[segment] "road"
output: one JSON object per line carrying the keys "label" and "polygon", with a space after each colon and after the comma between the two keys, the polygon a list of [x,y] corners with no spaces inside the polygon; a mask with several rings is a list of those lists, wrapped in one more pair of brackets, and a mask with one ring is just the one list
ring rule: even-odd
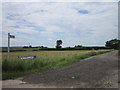
{"label": "road", "polygon": [[10,81],[11,80],[3,81],[3,88],[6,87],[14,87],[23,88],[21,87],[38,88],[58,88],[118,88],[118,51],[114,51],[104,54],[95,56],[85,59],[84,60],[68,66],[62,68],[51,70],[44,71],[39,73],[36,73],[24,76],[22,79],[18,79],[21,80],[22,80],[23,83],[19,83],[16,85],[9,85],[8,81],[9,82],[13,82],[16,80]]}

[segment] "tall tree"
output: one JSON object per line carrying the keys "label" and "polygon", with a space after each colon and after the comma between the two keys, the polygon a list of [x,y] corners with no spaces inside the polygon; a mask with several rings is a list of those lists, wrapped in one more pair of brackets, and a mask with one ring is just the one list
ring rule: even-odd
{"label": "tall tree", "polygon": [[61,44],[62,46],[62,40],[57,40],[56,43],[56,48],[58,49],[62,48]]}

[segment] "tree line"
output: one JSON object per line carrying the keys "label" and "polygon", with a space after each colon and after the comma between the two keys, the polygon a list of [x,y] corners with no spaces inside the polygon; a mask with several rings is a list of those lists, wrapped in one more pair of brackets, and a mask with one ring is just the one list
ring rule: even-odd
{"label": "tree line", "polygon": [[95,49],[93,50],[104,49],[120,49],[120,40],[116,39],[111,39],[113,40],[106,41],[105,46],[99,47],[100,46],[92,47],[88,47],[80,45],[76,45],[73,47],[68,47],[62,48],[62,45],[63,41],[62,40],[58,40],[57,39],[55,48],[50,48],[42,46],[34,47],[30,46],[32,45],[28,46],[24,46],[23,48],[39,48],[41,51],[41,49],[46,50],[90,50]]}

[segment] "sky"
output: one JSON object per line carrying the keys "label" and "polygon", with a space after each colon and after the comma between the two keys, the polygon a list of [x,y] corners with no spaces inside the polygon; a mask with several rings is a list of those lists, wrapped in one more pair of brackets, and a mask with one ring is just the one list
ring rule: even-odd
{"label": "sky", "polygon": [[11,46],[25,46],[29,45],[29,43],[33,46],[40,46],[55,47],[56,45],[56,41],[58,40],[62,40],[63,42],[62,46],[65,47],[73,46],[77,45],[90,46],[104,46],[106,41],[116,38],[118,38],[118,3],[116,2],[3,2],[2,5],[2,46],[7,46],[7,34],[11,32],[11,35],[15,35],[15,39],[11,39]]}

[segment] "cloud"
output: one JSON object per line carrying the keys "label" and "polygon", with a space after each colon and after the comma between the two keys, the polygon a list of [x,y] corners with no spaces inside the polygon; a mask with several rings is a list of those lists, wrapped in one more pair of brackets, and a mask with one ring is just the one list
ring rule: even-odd
{"label": "cloud", "polygon": [[118,2],[120,0],[99,0],[101,1],[95,0],[73,0],[75,1],[71,0],[3,0],[3,2]]}
{"label": "cloud", "polygon": [[[118,9],[117,3],[107,2],[102,3],[96,2],[98,3],[90,2],[68,2],[54,3],[56,2],[50,3],[48,2],[46,3],[39,2],[39,3],[32,2],[34,3],[27,2],[22,3],[3,3],[3,38],[5,38],[8,32],[15,34],[18,36],[22,35],[21,39],[19,38],[20,42],[17,43],[21,45],[23,44],[22,39],[26,40],[31,41],[33,45],[45,45],[50,47],[54,47],[55,45],[56,40],[61,39],[63,40],[63,46],[72,46],[80,44],[85,45],[104,45],[106,41],[115,38],[117,38],[117,32],[118,34],[117,27],[117,22],[118,18],[117,13],[118,13],[117,9]],[[6,45],[8,44],[3,44]]]}

